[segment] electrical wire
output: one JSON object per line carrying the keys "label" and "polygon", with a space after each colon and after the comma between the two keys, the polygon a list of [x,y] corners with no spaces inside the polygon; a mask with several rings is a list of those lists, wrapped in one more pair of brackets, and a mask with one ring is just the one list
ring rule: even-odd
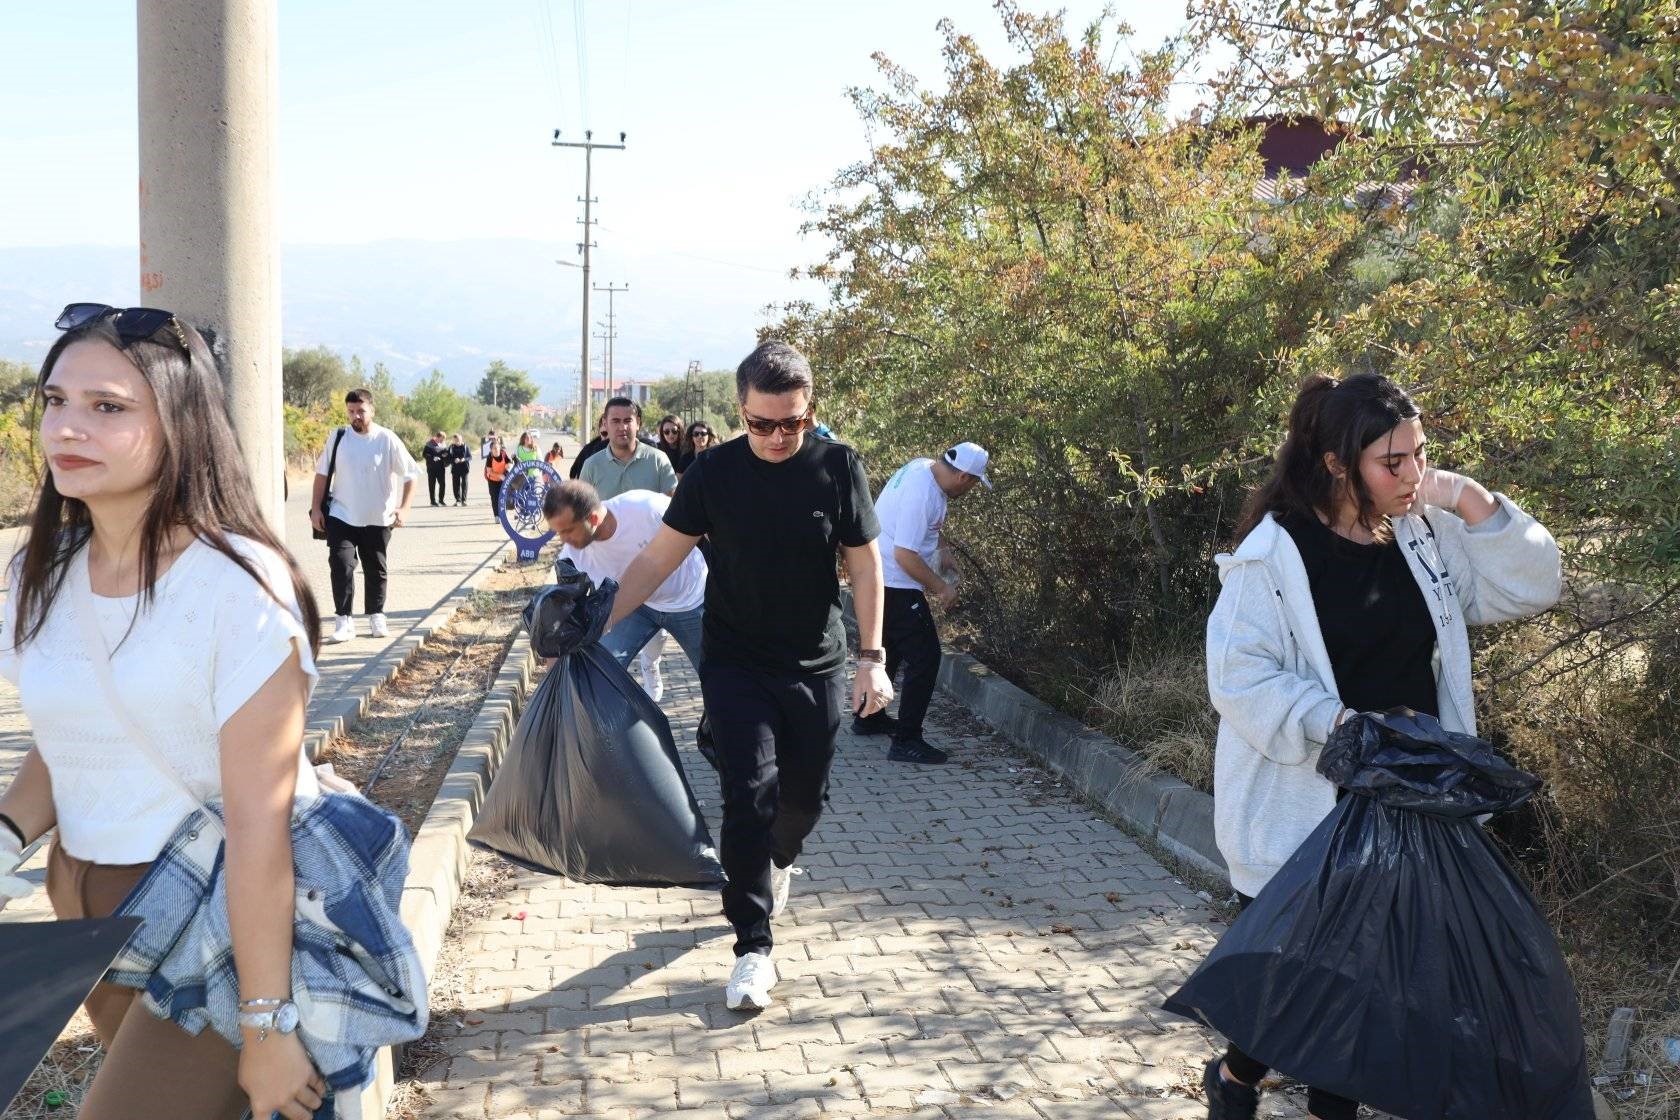
{"label": "electrical wire", "polygon": [[587,132],[590,126],[590,116],[588,102],[587,51],[586,42],[586,28],[583,9],[583,0],[573,0],[574,44],[575,48],[579,89],[579,103],[583,118],[583,128]]}
{"label": "electrical wire", "polygon": [[544,55],[556,98],[556,119],[564,122],[564,96],[557,40],[550,0],[534,0],[536,13],[536,34],[539,41],[539,51]]}

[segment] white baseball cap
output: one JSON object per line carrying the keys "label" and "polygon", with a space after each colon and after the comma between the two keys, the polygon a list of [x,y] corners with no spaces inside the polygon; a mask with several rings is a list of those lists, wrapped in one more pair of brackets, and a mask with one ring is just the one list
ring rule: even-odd
{"label": "white baseball cap", "polygon": [[985,473],[990,459],[988,452],[977,444],[970,442],[963,442],[944,452],[944,461],[956,470],[976,476],[989,489],[994,486]]}

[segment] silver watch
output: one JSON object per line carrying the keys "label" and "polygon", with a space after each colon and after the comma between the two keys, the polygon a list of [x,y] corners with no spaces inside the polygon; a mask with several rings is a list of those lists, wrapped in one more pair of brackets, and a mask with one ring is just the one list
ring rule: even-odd
{"label": "silver watch", "polygon": [[296,1031],[299,1025],[299,1011],[292,1001],[283,1001],[264,1011],[241,1011],[238,1015],[238,1026],[258,1031],[258,1042],[265,1041],[271,1031],[280,1034],[290,1034]]}

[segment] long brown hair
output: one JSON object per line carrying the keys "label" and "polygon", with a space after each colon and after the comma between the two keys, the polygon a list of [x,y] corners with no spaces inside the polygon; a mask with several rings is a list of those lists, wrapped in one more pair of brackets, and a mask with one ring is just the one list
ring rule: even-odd
{"label": "long brown hair", "polygon": [[[320,614],[314,597],[296,562],[260,514],[229,414],[222,379],[209,347],[198,332],[178,319],[179,340],[169,326],[149,339],[124,344],[107,316],[64,334],[46,354],[36,386],[39,397],[67,347],[88,340],[104,342],[126,355],[152,389],[164,439],[158,472],[141,526],[139,582],[143,609],[152,606],[162,553],[177,528],[185,528],[236,564],[282,603],[259,569],[229,540],[238,535],[275,550],[285,561],[313,655],[319,651]],[[19,650],[40,633],[75,556],[88,545],[93,525],[86,504],[58,493],[50,470],[42,473],[16,586],[18,630],[12,644]]]}
{"label": "long brown hair", "polygon": [[[1269,514],[1334,515],[1339,487],[1345,486],[1357,504],[1359,523],[1383,540],[1388,529],[1360,475],[1358,464],[1365,449],[1398,425],[1419,416],[1419,410],[1408,394],[1386,376],[1360,373],[1340,381],[1322,373],[1306,378],[1291,410],[1286,438],[1276,457],[1271,477],[1251,494],[1240,520],[1236,538],[1239,543]],[[1345,467],[1345,478],[1339,480],[1324,463],[1329,452]]]}

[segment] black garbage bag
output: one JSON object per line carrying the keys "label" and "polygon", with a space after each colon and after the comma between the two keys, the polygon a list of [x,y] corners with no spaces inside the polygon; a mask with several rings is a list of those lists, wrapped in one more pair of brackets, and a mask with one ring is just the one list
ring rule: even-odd
{"label": "black garbage bag", "polygon": [[582,882],[640,886],[672,885],[716,889],[725,881],[704,820],[682,767],[668,721],[658,706],[599,643],[618,586],[610,579],[597,588],[567,561],[561,561],[558,584],[538,593],[524,615],[537,655],[559,658],[532,694],[468,840],[524,867]]}
{"label": "black garbage bag", "polygon": [[1564,961],[1539,906],[1485,835],[1475,818],[1512,809],[1533,795],[1539,780],[1509,765],[1483,740],[1447,731],[1429,716],[1400,710],[1352,717],[1333,733],[1320,758],[1319,771],[1349,792],[1234,923],[1201,966],[1164,1007],[1214,1028],[1252,1057],[1289,1076],[1407,1120],[1591,1120],[1593,1115],[1577,998]]}

